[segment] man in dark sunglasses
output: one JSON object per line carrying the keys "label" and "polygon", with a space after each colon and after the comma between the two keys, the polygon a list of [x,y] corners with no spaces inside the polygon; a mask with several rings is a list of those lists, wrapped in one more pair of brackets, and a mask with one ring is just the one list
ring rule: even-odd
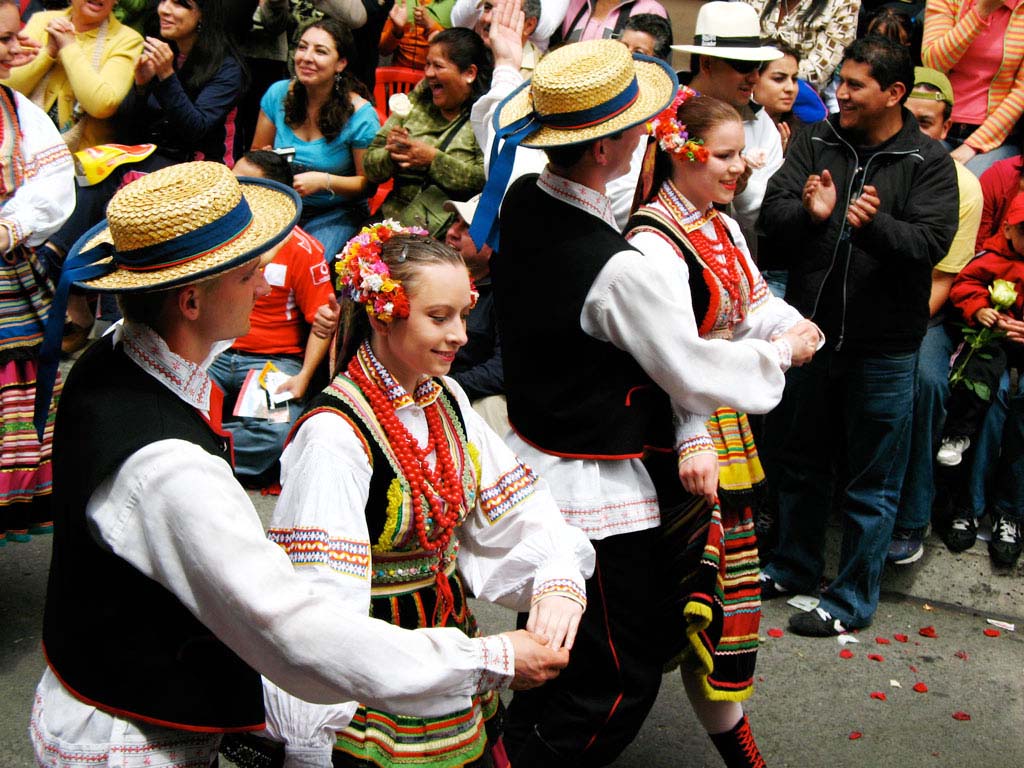
{"label": "man in dark sunglasses", "polygon": [[[748,167],[739,182],[738,192],[732,204],[732,215],[737,219],[752,254],[756,256],[757,239],[755,225],[768,179],[781,166],[783,158],[781,140],[772,120],[762,108],[752,100],[753,89],[759,78],[758,68],[765,62],[780,58],[783,54],[775,48],[761,43],[759,18],[753,8],[745,3],[709,2],[702,6],[698,15],[694,45],[677,45],[672,48],[692,54],[689,85],[700,93],[715,97],[732,105],[738,110],[743,121],[746,142],[745,157]],[[680,80],[685,82],[688,76],[681,72]]]}

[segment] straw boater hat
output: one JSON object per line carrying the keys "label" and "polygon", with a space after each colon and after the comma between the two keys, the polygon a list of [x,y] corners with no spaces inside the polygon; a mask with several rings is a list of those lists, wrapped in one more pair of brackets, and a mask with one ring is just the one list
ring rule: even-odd
{"label": "straw boater hat", "polygon": [[538,63],[531,80],[520,86],[499,105],[495,120],[500,131],[521,121],[530,120],[526,133],[519,143],[524,147],[547,148],[576,144],[611,135],[644,122],[667,107],[675,96],[678,83],[670,67],[664,61],[644,56],[633,56],[621,42],[603,39],[576,43],[562,47],[548,54]]}
{"label": "straw boater hat", "polygon": [[759,17],[756,10],[745,2],[727,2],[716,1],[707,3],[699,9],[695,27],[695,41],[693,45],[672,45],[674,50],[715,57],[746,61],[771,61],[782,57],[783,53],[774,47],[762,45]]}
{"label": "straw boater hat", "polygon": [[139,178],[114,195],[107,207],[107,219],[83,235],[70,250],[67,262],[84,262],[94,267],[92,275],[76,277],[75,284],[105,292],[139,292],[168,288],[202,280],[247,262],[285,238],[297,222],[300,209],[299,195],[285,186],[263,179],[237,179],[224,164],[209,162],[193,162],[171,166]]}
{"label": "straw boater hat", "polygon": [[68,294],[72,284],[113,293],[154,291],[206,280],[251,260],[283,240],[296,225],[302,205],[296,191],[272,181],[259,179],[236,179],[225,165],[209,162],[194,162],[170,166],[142,177],[117,192],[107,206],[107,219],[83,235],[69,251],[50,309],[39,359],[34,420],[38,435],[42,435],[55,381]]}
{"label": "straw boater hat", "polygon": [[472,239],[479,247],[486,243],[497,251],[496,217],[511,174],[516,149],[520,146],[544,149],[583,143],[610,136],[643,123],[669,106],[678,90],[677,76],[668,64],[658,59],[631,53],[620,41],[602,39],[569,44],[547,54],[538,64],[531,80],[521,85],[500,103],[495,113],[490,172],[471,230]]}

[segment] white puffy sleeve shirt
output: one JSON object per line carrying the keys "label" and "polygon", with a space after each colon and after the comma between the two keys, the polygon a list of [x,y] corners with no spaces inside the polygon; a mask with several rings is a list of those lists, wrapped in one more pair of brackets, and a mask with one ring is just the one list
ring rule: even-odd
{"label": "white puffy sleeve shirt", "polygon": [[21,244],[36,246],[43,243],[62,226],[75,208],[75,190],[74,169],[70,153],[53,123],[42,110],[18,92],[13,92],[20,125],[21,158],[12,159],[23,164],[24,182],[0,204],[0,225],[10,233],[10,249]]}

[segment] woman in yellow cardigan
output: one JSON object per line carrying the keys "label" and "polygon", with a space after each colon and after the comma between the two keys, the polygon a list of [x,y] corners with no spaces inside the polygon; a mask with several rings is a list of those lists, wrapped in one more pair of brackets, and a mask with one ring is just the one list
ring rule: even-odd
{"label": "woman in yellow cardigan", "polygon": [[39,12],[31,17],[24,30],[27,36],[41,44],[41,51],[31,62],[13,69],[5,83],[32,99],[50,116],[73,151],[113,140],[113,127],[108,118],[112,117],[132,85],[135,65],[143,46],[142,37],[132,29],[121,24],[112,13],[116,0],[71,0],[70,9]]}

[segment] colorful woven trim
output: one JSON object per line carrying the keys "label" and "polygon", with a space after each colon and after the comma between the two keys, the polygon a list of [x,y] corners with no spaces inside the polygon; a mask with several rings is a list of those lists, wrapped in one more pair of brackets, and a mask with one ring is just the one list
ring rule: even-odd
{"label": "colorful woven trim", "polygon": [[295,566],[326,566],[336,573],[357,578],[364,581],[369,580],[371,563],[369,542],[332,537],[326,530],[315,528],[270,528],[267,534],[268,538],[282,548]]}
{"label": "colorful woven trim", "polygon": [[489,523],[493,525],[509,511],[533,493],[536,487],[537,477],[531,468],[524,464],[520,463],[515,467],[499,477],[493,485],[480,488],[480,507]]}
{"label": "colorful woven trim", "polygon": [[551,595],[557,595],[571,599],[586,608],[587,602],[585,594],[575,582],[569,579],[549,579],[536,586],[531,601],[531,607],[542,599]]}

